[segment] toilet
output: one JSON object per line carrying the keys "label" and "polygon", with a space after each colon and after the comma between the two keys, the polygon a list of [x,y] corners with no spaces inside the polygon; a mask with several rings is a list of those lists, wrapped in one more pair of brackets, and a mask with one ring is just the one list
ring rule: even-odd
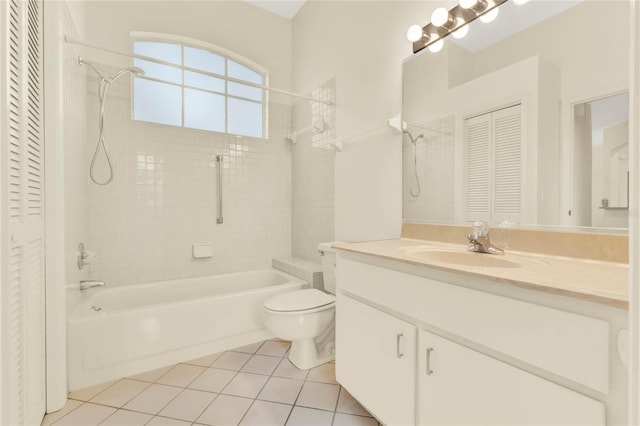
{"label": "toilet", "polygon": [[305,370],[310,369],[334,359],[335,329],[335,269],[336,255],[331,243],[321,243],[318,247],[321,257],[323,273],[324,291],[314,288],[297,290],[277,295],[268,299],[264,303],[263,316],[263,323],[266,329],[281,339],[291,341],[291,347],[289,351],[289,359],[297,368]]}

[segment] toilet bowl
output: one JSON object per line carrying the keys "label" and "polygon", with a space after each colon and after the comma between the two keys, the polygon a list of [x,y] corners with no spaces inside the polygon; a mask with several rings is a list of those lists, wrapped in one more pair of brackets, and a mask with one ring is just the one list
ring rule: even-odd
{"label": "toilet bowl", "polygon": [[310,369],[334,359],[335,325],[335,251],[331,247],[332,243],[322,243],[318,246],[322,257],[324,289],[302,289],[281,294],[268,299],[264,302],[263,317],[263,323],[266,329],[280,339],[292,341],[288,358],[298,369]]}

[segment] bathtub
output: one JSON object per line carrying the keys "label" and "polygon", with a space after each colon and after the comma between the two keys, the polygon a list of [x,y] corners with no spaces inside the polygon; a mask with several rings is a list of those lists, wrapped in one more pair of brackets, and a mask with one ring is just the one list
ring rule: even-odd
{"label": "bathtub", "polygon": [[68,390],[74,390],[188,360],[273,337],[262,325],[263,301],[273,295],[309,286],[305,281],[274,269],[268,269],[188,279],[166,281],[89,290],[68,319]]}

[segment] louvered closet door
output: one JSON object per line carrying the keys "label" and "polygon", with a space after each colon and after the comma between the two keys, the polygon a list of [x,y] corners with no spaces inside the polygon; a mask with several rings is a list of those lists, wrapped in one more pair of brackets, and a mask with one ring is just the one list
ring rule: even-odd
{"label": "louvered closet door", "polygon": [[42,3],[38,1],[7,0],[2,2],[2,26],[7,29],[4,40],[2,64],[4,71],[3,87],[7,89],[2,99],[7,109],[7,119],[3,122],[2,167],[4,184],[2,189],[3,225],[2,255],[4,264],[9,266],[2,271],[2,347],[3,355],[1,424],[40,424],[45,410],[45,315],[44,258],[44,206],[43,179],[44,175],[43,100]]}
{"label": "louvered closet door", "polygon": [[466,190],[466,220],[471,222],[481,220],[490,222],[490,205],[491,139],[492,135],[491,122],[491,114],[486,114],[465,120],[465,128]]}
{"label": "louvered closet door", "polygon": [[517,223],[521,223],[522,177],[522,130],[521,105],[516,105],[492,113],[493,145],[493,156],[492,221],[498,223],[507,220]]}
{"label": "louvered closet door", "polygon": [[471,118],[465,120],[464,132],[465,142],[465,170],[466,206],[465,219],[470,222],[480,220],[497,223],[507,220],[517,223],[521,223],[522,197],[522,172],[523,168],[522,143],[522,129],[521,106],[516,105]]}

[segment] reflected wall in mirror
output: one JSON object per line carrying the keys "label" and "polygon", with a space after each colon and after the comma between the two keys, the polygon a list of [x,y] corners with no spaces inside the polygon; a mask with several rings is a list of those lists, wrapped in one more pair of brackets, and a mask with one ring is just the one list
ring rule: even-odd
{"label": "reflected wall in mirror", "polygon": [[[510,223],[529,225],[627,227],[627,211],[611,207],[623,207],[626,201],[625,152],[622,142],[602,142],[596,146],[594,133],[585,122],[585,111],[591,111],[591,125],[596,125],[593,114],[598,109],[610,110],[612,94],[624,94],[628,89],[629,3],[620,1],[556,1],[532,0],[521,7],[510,1],[501,6],[499,18],[490,24],[473,22],[466,39],[447,38],[444,50],[434,54],[426,49],[406,60],[403,66],[403,194],[403,213],[405,221],[464,224],[477,220],[486,220],[493,224]],[[610,140],[625,131],[623,120],[595,132]],[[608,209],[600,208],[605,197]],[[603,160],[605,146],[609,151]],[[599,106],[598,100],[609,104]]]}
{"label": "reflected wall in mirror", "polygon": [[573,215],[575,223],[582,226],[609,227],[626,227],[628,218],[629,176],[629,97],[627,92],[573,105],[573,181],[574,207]]}

